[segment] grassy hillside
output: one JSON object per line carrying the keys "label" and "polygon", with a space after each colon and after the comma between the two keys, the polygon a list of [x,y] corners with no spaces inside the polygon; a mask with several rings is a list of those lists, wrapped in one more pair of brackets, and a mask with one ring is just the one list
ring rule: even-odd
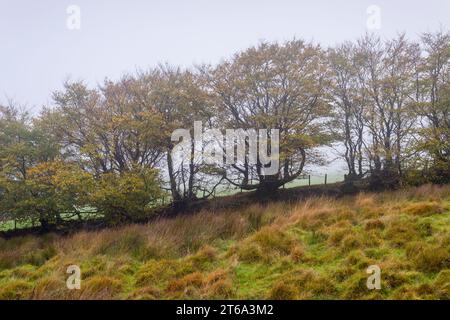
{"label": "grassy hillside", "polygon": [[[297,203],[273,203],[266,206],[252,205],[236,211],[204,212],[172,219],[157,221],[147,225],[135,225],[95,232],[81,232],[65,237],[50,234],[40,237],[31,236],[6,240],[0,239],[0,299],[142,299],[209,298],[332,299],[340,298],[357,299],[450,299],[450,187],[423,186],[403,191],[360,195],[343,199],[315,198]],[[82,273],[81,291],[66,289],[67,267],[72,264],[79,265]],[[375,264],[381,267],[381,290],[367,290],[367,266]]]}

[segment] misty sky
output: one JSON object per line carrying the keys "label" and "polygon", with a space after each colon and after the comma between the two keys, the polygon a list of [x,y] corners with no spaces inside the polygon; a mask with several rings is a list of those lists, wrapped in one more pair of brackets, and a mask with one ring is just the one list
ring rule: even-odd
{"label": "misty sky", "polygon": [[[185,66],[203,62],[215,63],[239,50],[255,44],[262,40],[286,40],[294,37],[317,41],[326,46],[345,40],[353,40],[366,32],[367,8],[371,5],[377,5],[381,10],[381,30],[374,30],[385,38],[404,30],[410,38],[417,38],[418,33],[450,27],[450,0],[393,0],[389,1],[373,0],[310,1],[278,0],[149,0],[145,1],[67,0],[0,0],[0,104],[10,98],[37,111],[42,105],[51,103],[51,92],[61,88],[62,82],[69,77],[73,80],[85,80],[92,85],[103,81],[105,77],[116,79],[126,72],[132,72],[138,68],[146,68],[162,62]],[[69,5],[77,5],[81,10],[81,30],[69,30],[66,25],[67,16],[66,10]]]}

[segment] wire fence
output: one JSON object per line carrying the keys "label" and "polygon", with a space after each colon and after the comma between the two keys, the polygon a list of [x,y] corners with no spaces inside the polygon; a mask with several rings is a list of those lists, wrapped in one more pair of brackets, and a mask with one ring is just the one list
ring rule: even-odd
{"label": "wire fence", "polygon": [[[344,174],[334,173],[330,174],[326,173],[320,174],[316,173],[314,174],[303,174],[293,181],[286,184],[281,188],[293,188],[303,186],[325,185],[338,182],[344,181]],[[11,217],[4,217],[0,222],[0,231],[18,230],[19,229],[34,227],[39,225],[38,221],[31,219],[22,219],[18,220]],[[215,188],[208,198],[212,199],[222,197],[229,196],[250,191],[237,187],[223,186],[223,188],[219,187]],[[162,206],[170,205],[172,202],[172,198],[170,194],[166,194],[152,202],[149,206],[156,208]],[[93,211],[93,208],[86,208],[85,212],[81,212],[83,220],[88,220],[94,216],[99,218],[99,214]],[[205,193],[199,195],[199,197],[204,197]],[[61,217],[65,218],[63,213]],[[69,218],[65,220],[72,220]]]}
{"label": "wire fence", "polygon": [[[282,188],[293,188],[303,186],[325,185],[333,183],[340,182],[344,181],[345,175],[342,173],[316,173],[312,174],[304,174],[300,176],[296,179],[282,186]],[[251,192],[238,187],[224,186],[218,186],[211,194],[209,198],[213,198],[229,196],[234,195],[240,193]],[[170,204],[172,201],[172,197],[169,195],[165,195],[157,202],[163,205]],[[204,197],[205,193],[197,195],[199,197]],[[252,184],[254,180],[250,180],[250,184]]]}

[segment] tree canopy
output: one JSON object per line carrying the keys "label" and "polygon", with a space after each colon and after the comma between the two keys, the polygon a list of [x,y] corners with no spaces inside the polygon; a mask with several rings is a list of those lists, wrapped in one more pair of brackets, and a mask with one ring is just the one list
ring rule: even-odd
{"label": "tree canopy", "polygon": [[[326,49],[316,44],[296,39],[282,43],[262,42],[214,65],[205,65],[186,69],[165,65],[126,75],[116,81],[108,79],[94,88],[81,81],[65,82],[62,90],[53,93],[53,102],[33,117],[13,103],[0,107],[0,221],[27,221],[46,229],[62,224],[69,219],[84,219],[86,211],[94,211],[108,221],[117,222],[145,217],[161,204],[163,198],[171,197],[174,206],[210,197],[219,186],[253,190],[262,195],[273,192],[302,175],[306,165],[320,165],[330,159],[317,151],[320,147],[333,146],[347,165],[346,183],[366,179],[374,189],[427,182],[446,183],[450,181],[450,32],[424,33],[419,41],[411,41],[401,34],[387,41],[371,35]],[[194,123],[200,123],[211,135],[202,135],[203,146],[194,139],[188,141],[182,153],[177,153],[178,141],[172,141],[172,133],[179,128],[195,138]],[[218,153],[219,164],[200,161],[195,155],[210,149],[211,145]],[[228,161],[224,151],[240,149],[247,152]],[[277,166],[275,172],[267,173],[272,156],[276,156]],[[263,142],[269,146],[263,158]],[[233,133],[232,142],[222,138]],[[277,139],[280,143],[275,147],[271,143]]]}

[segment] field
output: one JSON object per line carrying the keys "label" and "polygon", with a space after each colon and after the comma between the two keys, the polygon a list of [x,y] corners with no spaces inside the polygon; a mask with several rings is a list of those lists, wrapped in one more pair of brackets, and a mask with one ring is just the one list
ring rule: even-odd
{"label": "field", "polygon": [[[254,204],[237,210],[204,211],[171,219],[161,219],[146,225],[131,225],[94,232],[83,231],[67,236],[51,234],[0,240],[0,299],[254,299],[450,299],[450,186],[426,186],[376,194],[366,193],[338,199],[318,197],[296,203],[274,202],[267,205]],[[71,265],[78,265],[81,270],[81,290],[70,290],[66,288],[67,268]],[[366,268],[375,264],[381,268],[381,290],[369,290],[366,285],[368,276]]]}

